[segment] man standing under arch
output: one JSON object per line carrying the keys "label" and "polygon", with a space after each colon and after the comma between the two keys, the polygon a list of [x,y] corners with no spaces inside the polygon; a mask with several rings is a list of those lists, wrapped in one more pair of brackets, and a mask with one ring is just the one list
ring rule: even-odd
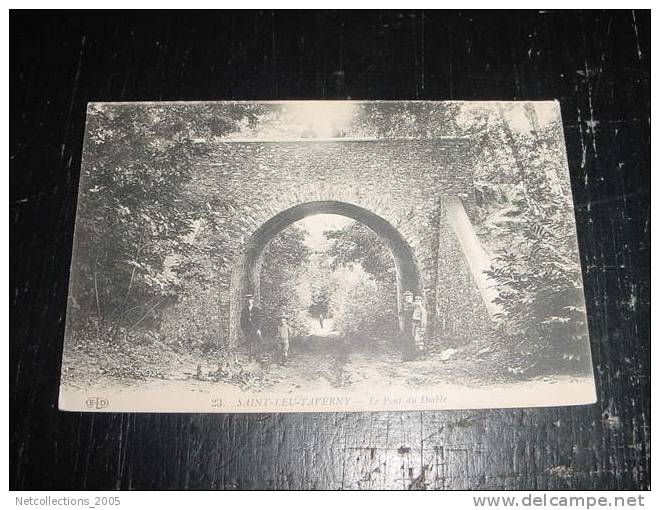
{"label": "man standing under arch", "polygon": [[403,293],[403,300],[401,312],[401,339],[402,361],[411,361],[414,357],[414,348],[413,325],[413,315],[415,311],[415,305],[413,301],[413,294],[410,290]]}
{"label": "man standing under arch", "polygon": [[258,359],[261,355],[261,343],[262,338],[261,331],[261,311],[259,307],[254,304],[254,294],[246,294],[245,298],[246,302],[242,310],[240,320],[241,328],[245,337],[248,349],[248,356]]}

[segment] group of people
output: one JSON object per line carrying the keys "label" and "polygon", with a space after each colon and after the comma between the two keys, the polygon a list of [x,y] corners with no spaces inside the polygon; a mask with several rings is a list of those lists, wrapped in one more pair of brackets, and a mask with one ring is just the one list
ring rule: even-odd
{"label": "group of people", "polygon": [[[403,293],[403,301],[401,313],[401,328],[402,360],[408,361],[422,357],[425,352],[425,340],[427,325],[427,313],[422,296],[414,296],[410,290]],[[246,341],[249,356],[256,359],[260,359],[264,349],[262,333],[262,314],[260,309],[255,303],[253,294],[246,294],[246,302],[241,314],[240,321],[241,328]],[[281,362],[286,362],[289,355],[289,343],[291,335],[291,329],[288,324],[286,316],[282,315],[279,319],[277,327],[277,351]],[[319,321],[323,328],[323,315],[319,314]]]}

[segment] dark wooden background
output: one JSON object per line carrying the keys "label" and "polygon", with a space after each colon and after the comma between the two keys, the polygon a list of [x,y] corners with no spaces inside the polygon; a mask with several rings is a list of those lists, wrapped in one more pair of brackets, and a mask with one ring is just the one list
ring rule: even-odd
{"label": "dark wooden background", "polygon": [[[230,12],[190,14],[44,13],[13,12],[10,16],[10,226],[11,230],[10,289],[10,489],[320,488],[643,489],[650,485],[650,13],[641,11],[577,12],[370,12]],[[219,99],[557,99],[561,102],[576,211],[599,403],[583,407],[445,412],[230,415],[81,414],[58,412],[57,401],[68,276],[86,103],[90,101]]]}

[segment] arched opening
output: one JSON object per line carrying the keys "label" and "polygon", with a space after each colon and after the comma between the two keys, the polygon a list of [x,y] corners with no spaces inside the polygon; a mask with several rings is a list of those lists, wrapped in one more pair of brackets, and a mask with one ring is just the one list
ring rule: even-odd
{"label": "arched opening", "polygon": [[397,295],[397,304],[400,316],[403,299],[403,293],[408,290],[418,294],[423,288],[420,272],[411,247],[396,228],[380,216],[366,209],[349,203],[336,201],[316,201],[301,204],[281,212],[264,223],[249,239],[241,259],[232,273],[230,312],[230,337],[235,345],[240,337],[240,316],[243,300],[246,293],[253,293],[259,302],[261,265],[264,249],[275,236],[290,225],[309,216],[321,214],[332,214],[344,216],[363,223],[378,235],[386,244],[391,252],[396,271]]}

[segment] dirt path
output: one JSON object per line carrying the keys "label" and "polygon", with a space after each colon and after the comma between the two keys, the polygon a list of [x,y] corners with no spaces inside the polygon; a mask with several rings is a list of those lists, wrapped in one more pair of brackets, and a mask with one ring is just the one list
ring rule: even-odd
{"label": "dirt path", "polygon": [[292,341],[288,360],[284,363],[278,363],[275,358],[266,361],[263,366],[273,381],[276,388],[284,390],[286,386],[291,389],[303,387],[310,389],[342,388],[352,386],[383,386],[404,384],[413,386],[437,384],[439,382],[451,383],[451,375],[447,369],[447,364],[439,360],[437,356],[409,362],[401,362],[402,357],[394,339],[354,339],[350,341],[331,330],[320,332],[315,329],[314,334]]}
{"label": "dirt path", "polygon": [[319,326],[315,334],[291,340],[289,360],[281,364],[275,352],[269,351],[261,361],[250,360],[243,354],[237,354],[231,367],[218,377],[217,370],[229,361],[211,355],[179,354],[165,366],[159,365],[165,372],[165,376],[143,378],[119,377],[102,372],[99,366],[88,359],[76,365],[66,389],[74,400],[92,394],[107,395],[118,409],[132,410],[138,402],[146,408],[169,411],[175,401],[178,411],[194,411],[208,408],[215,400],[240,393],[260,397],[266,395],[281,397],[303,395],[332,395],[363,399],[376,394],[392,396],[412,391],[422,395],[444,395],[449,407],[472,407],[508,406],[514,401],[531,406],[540,392],[553,404],[558,395],[575,394],[588,386],[587,382],[565,376],[548,376],[516,381],[510,377],[497,377],[492,374],[493,360],[471,355],[467,350],[458,350],[447,360],[439,352],[418,360],[403,362],[393,339],[347,339],[333,331]]}
{"label": "dirt path", "polygon": [[309,336],[291,339],[288,361],[282,363],[272,343],[259,363],[240,353],[229,364],[215,355],[183,354],[172,355],[164,364],[161,357],[157,358],[160,376],[140,378],[112,375],[102,368],[113,365],[111,359],[94,360],[81,355],[77,361],[69,356],[70,385],[80,389],[90,385],[112,387],[175,387],[204,392],[211,391],[224,386],[253,391],[270,390],[290,394],[302,389],[306,391],[386,389],[392,387],[422,388],[441,385],[467,387],[484,387],[491,384],[514,384],[518,382],[503,370],[495,371],[498,361],[493,352],[480,355],[458,346],[449,358],[441,353],[428,354],[424,359],[403,362],[400,350],[395,339],[353,338],[349,340],[334,330],[332,319],[325,319],[322,328],[317,318],[309,323]]}

